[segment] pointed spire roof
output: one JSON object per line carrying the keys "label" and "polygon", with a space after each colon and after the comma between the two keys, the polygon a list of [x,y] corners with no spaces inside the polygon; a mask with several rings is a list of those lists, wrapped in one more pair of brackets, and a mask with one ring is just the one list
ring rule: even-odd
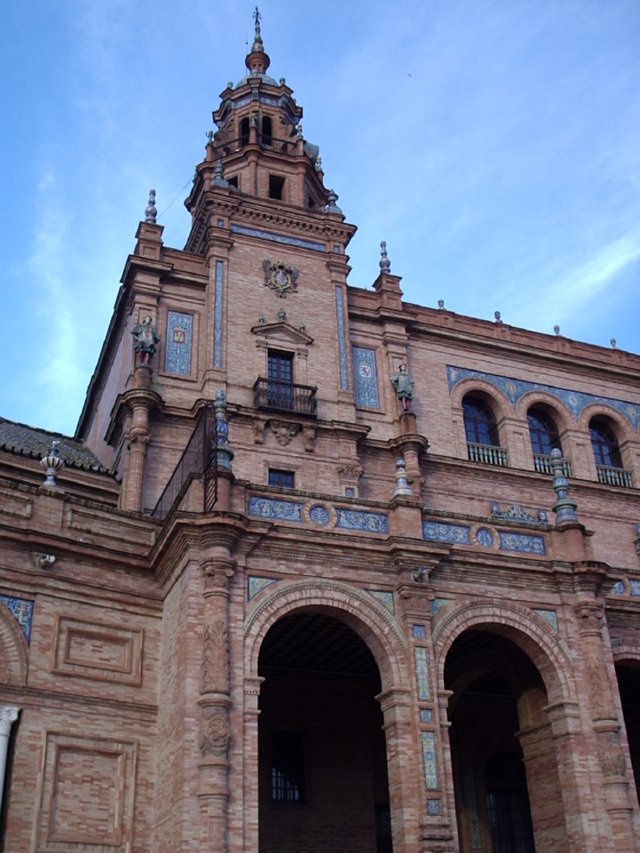
{"label": "pointed spire roof", "polygon": [[270,64],[270,58],[264,49],[264,45],[262,40],[260,26],[261,16],[258,7],[256,6],[253,16],[255,23],[255,28],[254,41],[250,53],[246,56],[245,63],[251,75],[264,75]]}

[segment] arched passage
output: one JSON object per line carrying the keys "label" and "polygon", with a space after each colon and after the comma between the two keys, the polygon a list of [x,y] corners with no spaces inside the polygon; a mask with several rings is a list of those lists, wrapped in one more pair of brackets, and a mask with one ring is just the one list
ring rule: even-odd
{"label": "arched passage", "polygon": [[345,623],[323,613],[304,611],[285,616],[272,626],[261,645],[258,674],[264,678],[259,701],[259,836],[261,853],[284,850],[319,851],[345,849],[358,853],[391,853],[390,809],[383,716],[376,698],[381,687],[379,670],[366,644]]}
{"label": "arched passage", "polygon": [[[463,603],[442,611],[433,631],[439,680],[450,692],[449,709],[454,797],[459,827],[461,851],[480,849],[491,853],[533,850],[526,832],[527,815],[519,819],[519,825],[492,827],[492,794],[500,793],[499,778],[512,781],[507,787],[526,793],[536,850],[581,851],[593,842],[593,819],[584,770],[579,757],[586,747],[579,729],[580,710],[574,694],[570,655],[565,644],[547,620],[520,605],[479,601]],[[461,723],[465,718],[475,730],[473,739]],[[519,763],[524,773],[517,780],[514,769]],[[523,808],[521,804],[508,804],[503,797],[502,807]]]}
{"label": "arched passage", "polygon": [[635,781],[636,794],[640,803],[640,659],[626,659],[616,662],[616,672],[629,749],[629,753]]}
{"label": "arched passage", "polygon": [[[329,618],[328,636],[332,634],[331,625],[339,631],[347,629],[361,641],[367,651],[369,673],[367,691],[371,695],[380,686],[382,691],[376,697],[382,710],[386,740],[386,762],[394,853],[404,853],[413,849],[417,838],[421,805],[414,780],[418,775],[418,760],[413,741],[413,732],[406,665],[406,641],[402,630],[389,610],[368,593],[343,583],[319,579],[274,584],[258,597],[245,622],[245,708],[244,775],[245,797],[245,843],[253,849],[267,849],[258,841],[260,816],[258,783],[259,769],[258,716],[266,715],[262,696],[268,696],[267,680],[271,676],[259,673],[271,668],[272,654],[262,655],[263,646],[273,628],[286,618],[312,614]],[[378,815],[381,825],[375,842],[384,851],[384,802],[380,801]],[[373,733],[380,720],[380,716],[368,728],[373,740],[380,735]],[[378,680],[373,684],[371,657],[378,672]],[[380,713],[374,707],[367,712],[370,716]],[[379,790],[379,779],[374,784],[374,790]],[[307,843],[304,849],[315,850]]]}

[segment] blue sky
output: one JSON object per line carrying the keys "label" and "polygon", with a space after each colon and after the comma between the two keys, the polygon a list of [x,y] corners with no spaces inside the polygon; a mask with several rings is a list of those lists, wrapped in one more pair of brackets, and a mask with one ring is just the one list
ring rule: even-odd
{"label": "blue sky", "polygon": [[[297,3],[267,0],[261,3],[262,33],[274,78],[285,76],[304,112],[304,137],[320,146],[327,186],[335,189],[346,218],[360,228],[351,246],[351,285],[370,287],[378,272],[379,240],[386,239],[393,272],[401,277],[406,300],[432,306],[441,298],[452,311],[492,320],[497,309],[505,323],[551,333],[556,323],[568,338],[637,352],[640,346],[640,5],[638,0],[450,0]],[[4,9],[0,40],[4,222],[0,234],[4,271],[2,287],[5,326],[0,339],[0,416],[36,426],[73,434],[149,188],[154,186],[166,245],[182,247],[190,222],[183,203],[224,86],[244,76],[244,55],[253,31],[253,3],[161,0],[23,0]]]}

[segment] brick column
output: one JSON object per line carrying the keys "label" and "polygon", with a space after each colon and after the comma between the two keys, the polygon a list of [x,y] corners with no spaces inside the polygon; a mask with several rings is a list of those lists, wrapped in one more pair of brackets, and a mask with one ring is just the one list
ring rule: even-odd
{"label": "brick column", "polygon": [[393,847],[394,853],[419,853],[418,828],[416,774],[418,769],[416,760],[411,713],[411,700],[410,691],[403,688],[392,688],[376,697],[380,703],[384,718],[392,828]]}
{"label": "brick column", "polygon": [[121,496],[121,509],[137,511],[142,510],[142,499],[147,447],[149,442],[149,411],[160,404],[159,394],[151,390],[152,370],[148,364],[140,364],[135,369],[132,388],[124,394],[124,400],[132,413],[131,425],[127,433],[128,451],[129,451]]}
{"label": "brick column", "polygon": [[602,787],[605,807],[610,819],[613,846],[617,853],[630,853],[637,850],[633,824],[633,808],[629,794],[628,768],[620,740],[621,726],[613,699],[614,691],[606,664],[608,653],[603,640],[604,608],[602,601],[597,597],[601,583],[606,575],[605,569],[596,565],[577,567],[575,578],[579,594],[575,608],[579,621],[579,629],[593,730],[596,738],[598,760],[602,776]]}
{"label": "brick column", "polygon": [[228,833],[227,820],[229,793],[228,779],[230,736],[230,711],[232,702],[230,694],[229,623],[229,581],[234,573],[234,563],[224,548],[219,548],[220,553],[202,562],[200,567],[204,578],[204,624],[201,667],[201,682],[198,702],[199,710],[198,746],[200,751],[198,796],[201,816],[201,850],[210,853],[226,853],[228,848],[227,837]]}
{"label": "brick column", "polygon": [[0,809],[3,801],[4,781],[5,777],[8,742],[13,722],[17,719],[20,709],[14,706],[0,705]]}

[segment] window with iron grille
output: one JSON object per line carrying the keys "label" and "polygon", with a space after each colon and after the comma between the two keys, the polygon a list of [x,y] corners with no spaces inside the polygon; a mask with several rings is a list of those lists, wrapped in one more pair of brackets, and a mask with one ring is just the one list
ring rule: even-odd
{"label": "window with iron grille", "polygon": [[294,488],[295,482],[295,476],[293,471],[277,469],[269,469],[268,474],[268,485],[273,487],[293,489]]}

